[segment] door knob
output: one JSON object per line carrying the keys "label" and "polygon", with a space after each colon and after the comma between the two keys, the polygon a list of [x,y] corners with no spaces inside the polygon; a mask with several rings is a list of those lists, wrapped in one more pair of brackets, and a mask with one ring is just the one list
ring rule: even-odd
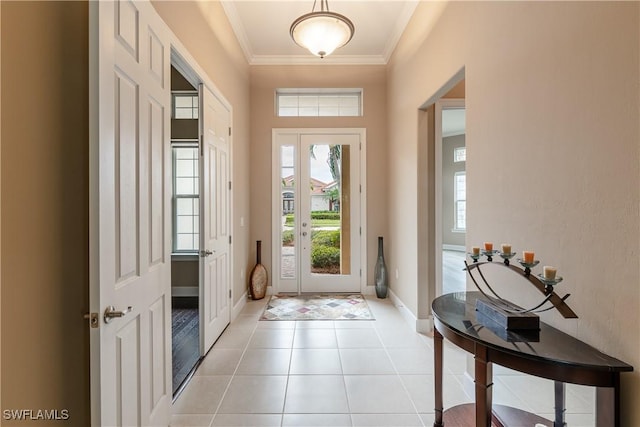
{"label": "door knob", "polygon": [[303,227],[306,227],[307,225],[306,221],[305,223],[304,221],[302,224]]}
{"label": "door knob", "polygon": [[303,233],[302,231],[302,236],[306,236],[307,234],[307,233],[305,230]]}
{"label": "door knob", "polygon": [[206,257],[211,255],[215,253],[215,251],[207,250],[203,250],[199,252],[201,257]]}
{"label": "door knob", "polygon": [[110,321],[114,318],[119,318],[124,316],[128,313],[132,311],[132,307],[128,306],[126,310],[120,311],[116,311],[115,307],[113,306],[108,306],[105,311],[103,316],[105,324],[106,323],[110,323]]}

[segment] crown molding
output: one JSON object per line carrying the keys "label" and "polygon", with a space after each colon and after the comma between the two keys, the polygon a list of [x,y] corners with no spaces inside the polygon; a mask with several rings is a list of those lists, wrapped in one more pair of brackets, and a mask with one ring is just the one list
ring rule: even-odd
{"label": "crown molding", "polygon": [[407,3],[403,9],[401,15],[397,20],[394,28],[387,41],[383,55],[385,59],[385,64],[389,61],[400,39],[419,3],[419,0],[414,0]]}
{"label": "crown molding", "polygon": [[249,65],[385,65],[387,62],[386,58],[381,55],[339,55],[333,54],[321,59],[311,54],[307,55],[253,55],[249,60]]}
{"label": "crown molding", "polygon": [[233,0],[221,0],[221,4],[239,43],[246,59],[249,64],[251,64],[251,59],[253,55],[250,46],[247,36],[247,33],[238,14],[237,9]]}

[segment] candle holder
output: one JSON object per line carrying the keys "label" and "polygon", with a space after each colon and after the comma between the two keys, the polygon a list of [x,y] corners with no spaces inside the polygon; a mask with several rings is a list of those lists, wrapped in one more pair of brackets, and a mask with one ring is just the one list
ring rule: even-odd
{"label": "candle holder", "polygon": [[[471,265],[465,259],[465,268],[477,289],[486,297],[486,301],[479,298],[476,302],[476,310],[500,325],[507,329],[516,330],[520,329],[527,330],[539,329],[539,318],[538,314],[555,308],[564,318],[579,318],[565,302],[571,294],[561,297],[553,291],[555,286],[562,281],[562,277],[557,277],[553,279],[547,279],[541,274],[536,276],[531,274],[531,269],[540,264],[538,259],[528,264],[518,257],[518,261],[523,268],[508,263],[514,254],[500,254],[505,261],[501,263],[492,263],[490,256],[498,251],[483,251],[483,255],[487,256],[488,261],[477,261],[475,256],[471,256],[474,261]],[[543,298],[541,302],[530,308],[523,308],[503,298],[494,290],[485,277],[480,267],[490,264],[507,268],[525,279],[543,294]],[[477,272],[484,286],[480,285],[474,274]]]}
{"label": "candle holder", "polygon": [[494,255],[500,252],[499,251],[494,249],[490,250],[482,250],[482,255],[486,256],[488,261],[491,262],[492,262],[493,255]]}
{"label": "candle holder", "polygon": [[481,255],[480,253],[476,254],[470,252],[466,254],[472,259],[474,263],[478,262],[479,259]]}
{"label": "candle holder", "polygon": [[503,259],[505,264],[508,265],[510,264],[510,259],[514,257],[516,253],[515,252],[507,253],[501,252],[500,255]]}
{"label": "candle holder", "polygon": [[538,265],[540,261],[538,260],[534,260],[533,262],[529,263],[519,258],[518,257],[518,261],[524,268],[524,272],[525,276],[529,276],[531,272],[531,269]]}

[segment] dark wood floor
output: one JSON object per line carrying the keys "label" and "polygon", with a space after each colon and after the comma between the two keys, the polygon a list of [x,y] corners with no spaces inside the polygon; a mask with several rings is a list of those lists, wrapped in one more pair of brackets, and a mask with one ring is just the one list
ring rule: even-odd
{"label": "dark wood floor", "polygon": [[175,393],[186,378],[197,362],[199,358],[199,317],[197,308],[178,308],[174,307],[172,310],[172,344],[173,366],[173,392]]}

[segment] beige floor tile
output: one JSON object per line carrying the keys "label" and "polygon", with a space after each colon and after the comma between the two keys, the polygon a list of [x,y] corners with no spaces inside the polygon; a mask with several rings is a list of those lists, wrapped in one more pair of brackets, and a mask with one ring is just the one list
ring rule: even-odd
{"label": "beige floor tile", "polygon": [[236,369],[243,353],[243,349],[223,348],[213,347],[209,352],[198,368],[195,374],[197,376],[203,375],[207,376],[214,375],[232,375]]}
{"label": "beige floor tile", "polygon": [[338,375],[303,375],[305,376],[291,375],[289,379],[287,390],[285,405],[285,413],[297,413],[320,414],[324,413],[335,414],[341,413],[348,414],[349,410],[343,377]]}
{"label": "beige floor tile", "polygon": [[217,414],[213,420],[212,427],[258,427],[256,426],[265,427],[277,427],[281,426],[282,416],[281,414]]}
{"label": "beige floor tile", "polygon": [[425,347],[416,349],[404,348],[392,348],[387,350],[395,368],[399,374],[433,374],[434,370],[433,352],[429,349]]}
{"label": "beige floor tile", "polygon": [[291,349],[272,349],[248,348],[245,352],[239,364],[236,375],[287,375],[289,372],[289,366],[291,353]]}
{"label": "beige floor tile", "polygon": [[232,381],[219,409],[218,413],[231,414],[279,414],[283,412],[284,404],[284,399],[287,381],[287,376],[234,376]]}
{"label": "beige floor tile", "polygon": [[342,370],[339,351],[338,349],[293,349],[292,353],[290,371],[290,375],[309,374],[342,374]]}
{"label": "beige floor tile", "polygon": [[398,376],[394,375],[345,375],[344,378],[346,384],[347,394],[349,401],[349,407],[353,413],[414,413],[415,409],[407,393]]}
{"label": "beige floor tile", "polygon": [[170,423],[170,427],[209,427],[213,418],[213,414],[203,414],[199,415],[187,414],[182,415],[173,415]]}
{"label": "beige floor tile", "polygon": [[333,328],[329,329],[304,329],[296,328],[293,344],[293,348],[337,348],[336,332]]}
{"label": "beige floor tile", "polygon": [[382,426],[389,427],[422,427],[423,425],[420,418],[417,414],[352,414],[353,427],[378,427]]}
{"label": "beige floor tile", "polygon": [[368,374],[379,375],[383,374],[388,375],[396,372],[385,349],[340,349],[340,355],[343,373],[347,375]]}
{"label": "beige floor tile", "polygon": [[350,414],[283,414],[282,427],[350,427],[352,426]]}
{"label": "beige floor tile", "polygon": [[249,348],[291,348],[292,346],[294,333],[294,329],[256,329],[249,343]]}
{"label": "beige floor tile", "polygon": [[194,376],[173,405],[173,414],[214,414],[232,377],[231,376]]}
{"label": "beige floor tile", "polygon": [[335,331],[339,348],[381,348],[383,347],[375,329],[336,329]]}

